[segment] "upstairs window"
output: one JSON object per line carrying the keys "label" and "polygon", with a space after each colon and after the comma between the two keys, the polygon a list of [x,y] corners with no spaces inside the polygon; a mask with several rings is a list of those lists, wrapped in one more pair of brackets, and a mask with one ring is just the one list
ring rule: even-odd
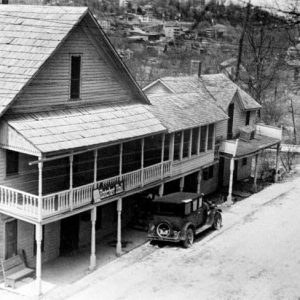
{"label": "upstairs window", "polygon": [[183,158],[188,157],[189,152],[190,136],[190,130],[188,129],[189,130],[184,130],[183,132],[184,136],[183,145]]}
{"label": "upstairs window", "polygon": [[206,150],[206,142],[207,130],[207,126],[202,126],[201,129],[200,145],[200,152],[205,152]]}
{"label": "upstairs window", "polygon": [[208,139],[207,150],[211,150],[213,149],[213,145],[214,129],[214,124],[210,124],[208,128]]}
{"label": "upstairs window", "polygon": [[71,58],[71,75],[70,94],[70,98],[74,100],[80,98],[80,92],[81,72],[81,56],[79,55],[72,55]]}
{"label": "upstairs window", "polygon": [[246,114],[246,119],[245,124],[246,126],[250,124],[250,116],[251,112],[249,111],[247,111]]}
{"label": "upstairs window", "polygon": [[6,150],[6,175],[11,175],[18,174],[19,168],[19,153],[14,151],[8,150]]}

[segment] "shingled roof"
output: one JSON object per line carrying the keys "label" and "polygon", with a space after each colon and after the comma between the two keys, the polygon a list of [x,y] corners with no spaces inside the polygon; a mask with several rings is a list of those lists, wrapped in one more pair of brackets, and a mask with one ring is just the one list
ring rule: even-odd
{"label": "shingled roof", "polygon": [[160,119],[163,124],[168,130],[169,132],[173,132],[186,129],[217,122],[228,118],[224,111],[216,105],[214,101],[203,95],[203,97],[199,96],[199,93],[184,93],[180,94],[173,94],[167,95],[155,94],[147,95],[152,105],[150,108],[153,114]]}
{"label": "shingled roof", "polygon": [[213,96],[217,101],[218,104],[226,111],[233,98],[237,94],[239,98],[241,106],[245,110],[261,109],[261,105],[259,104],[248,94],[232,81],[224,74],[210,74],[206,75],[201,75],[201,79],[208,90]]}
{"label": "shingled roof", "polygon": [[[17,134],[24,138],[34,147],[37,152],[45,154],[58,151],[66,151],[75,148],[84,148],[92,146],[110,144],[117,141],[124,141],[128,139],[137,138],[166,131],[161,123],[150,111],[150,105],[138,104],[127,105],[120,105],[85,107],[45,112],[5,116],[3,122]],[[6,141],[11,147],[18,149],[19,145],[15,144],[16,139]],[[0,140],[0,143],[4,141]]]}
{"label": "shingled roof", "polygon": [[[197,93],[201,96],[205,96],[212,101],[215,100],[217,105],[218,105],[225,111],[227,111],[229,105],[235,95],[237,94],[240,101],[241,105],[244,110],[258,109],[262,107],[248,94],[232,81],[227,77],[223,74],[210,74],[206,75],[201,75],[200,79],[197,75],[191,76],[169,76],[158,79],[163,84],[172,92],[177,94],[186,93]],[[149,87],[153,85],[154,84],[150,84]],[[146,88],[143,90],[147,90],[147,86]]]}

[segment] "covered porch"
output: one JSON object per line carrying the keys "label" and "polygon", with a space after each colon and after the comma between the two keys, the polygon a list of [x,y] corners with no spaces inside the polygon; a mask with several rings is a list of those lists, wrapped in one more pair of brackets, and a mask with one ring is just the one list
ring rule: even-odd
{"label": "covered porch", "polygon": [[[253,132],[254,138],[244,139],[243,136],[234,140],[228,140],[223,142],[220,148],[220,155],[223,163],[223,170],[224,168],[224,161],[228,163],[229,166],[228,171],[228,190],[227,203],[231,205],[234,185],[238,178],[237,174],[240,168],[248,163],[248,159],[255,159],[254,165],[253,192],[257,191],[258,165],[259,158],[262,152],[266,149],[276,149],[276,159],[274,177],[275,183],[277,180],[279,164],[279,155],[282,136],[282,129],[270,126],[260,124],[255,126],[255,132]],[[250,169],[249,176],[251,173],[251,163],[249,171]]]}

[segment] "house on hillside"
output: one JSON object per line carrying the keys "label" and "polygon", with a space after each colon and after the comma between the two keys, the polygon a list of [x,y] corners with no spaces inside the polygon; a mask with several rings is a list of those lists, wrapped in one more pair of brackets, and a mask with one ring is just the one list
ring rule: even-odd
{"label": "house on hillside", "polygon": [[[214,191],[219,187],[228,186],[228,201],[230,202],[232,198],[232,189],[237,181],[250,177],[252,157],[256,160],[256,167],[259,155],[263,150],[272,147],[277,147],[277,168],[278,166],[278,153],[281,140],[281,129],[256,123],[256,115],[261,106],[249,95],[223,74],[201,75],[198,76],[190,76],[164,77],[157,80],[147,86],[143,89],[151,102],[153,98],[167,99],[170,97],[181,97],[184,95],[188,98],[191,93],[200,95],[226,113],[228,118],[216,124],[215,128],[214,147],[216,153],[214,162],[207,171],[204,167],[202,170],[202,177],[210,177],[210,185],[202,188],[200,192],[209,193]],[[257,172],[255,172],[254,185],[256,189]],[[206,113],[207,105],[203,103],[202,108]],[[201,131],[200,140],[205,133]],[[182,118],[188,120],[188,118]]]}
{"label": "house on hillside", "polygon": [[110,233],[117,233],[116,251],[119,256],[122,252],[121,235],[124,227],[138,216],[134,213],[140,212],[143,195],[151,193],[161,195],[176,191],[208,191],[212,189],[216,159],[216,138],[221,123],[226,122],[227,116],[207,89],[191,91],[185,95],[173,93],[173,87],[161,86],[166,92],[162,97],[152,96],[148,99],[133,78],[90,11],[84,7],[26,6],[0,5],[1,34],[0,49],[0,193],[0,259],[5,260],[12,258],[20,251],[24,252],[29,267],[36,267],[37,293],[41,294],[42,263],[52,260],[63,254],[72,253],[83,245],[90,247],[90,270],[96,267],[96,240]]}

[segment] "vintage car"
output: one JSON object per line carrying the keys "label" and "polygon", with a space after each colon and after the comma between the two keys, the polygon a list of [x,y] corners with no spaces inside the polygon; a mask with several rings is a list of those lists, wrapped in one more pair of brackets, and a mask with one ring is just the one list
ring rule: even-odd
{"label": "vintage car", "polygon": [[183,247],[188,248],[193,244],[195,235],[209,228],[219,230],[222,225],[222,219],[221,210],[215,205],[210,202],[203,200],[203,194],[177,192],[153,200],[153,218],[149,225],[148,234],[148,239],[154,243],[158,241],[179,242],[183,242]]}

